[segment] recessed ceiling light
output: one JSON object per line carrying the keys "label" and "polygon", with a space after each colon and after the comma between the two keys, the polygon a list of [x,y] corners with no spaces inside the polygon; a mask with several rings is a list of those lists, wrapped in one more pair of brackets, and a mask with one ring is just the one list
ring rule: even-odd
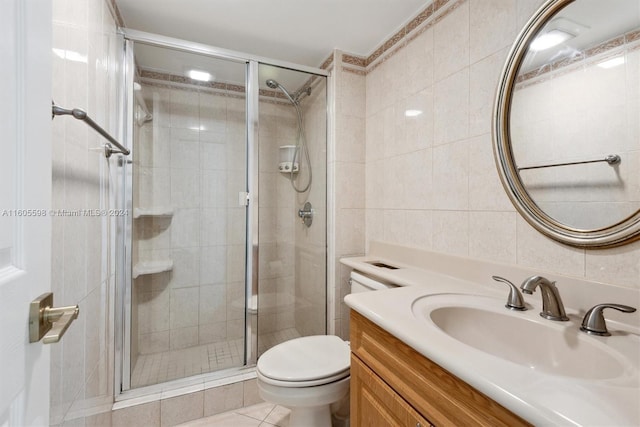
{"label": "recessed ceiling light", "polygon": [[196,70],[190,70],[187,72],[187,76],[193,80],[202,81],[206,82],[211,81],[212,77],[210,73],[204,71]]}
{"label": "recessed ceiling light", "polygon": [[617,57],[603,61],[597,64],[599,68],[600,67],[606,69],[612,68],[621,65],[625,64],[625,60],[624,56],[619,56]]}
{"label": "recessed ceiling light", "polygon": [[415,117],[423,113],[421,110],[410,109],[405,111],[405,116],[408,117]]}
{"label": "recessed ceiling light", "polygon": [[529,48],[534,51],[541,51],[550,48],[566,41],[576,36],[560,29],[553,29],[540,35],[533,40],[530,45]]}

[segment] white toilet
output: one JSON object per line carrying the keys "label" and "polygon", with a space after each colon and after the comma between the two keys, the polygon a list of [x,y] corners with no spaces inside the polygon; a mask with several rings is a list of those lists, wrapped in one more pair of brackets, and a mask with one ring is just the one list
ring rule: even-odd
{"label": "white toilet", "polygon": [[[328,335],[320,335],[297,338],[284,342],[269,349],[259,358],[256,369],[259,394],[265,401],[286,407],[291,409],[289,427],[331,427],[331,405],[348,398],[349,388],[350,351],[349,344],[336,336]],[[372,279],[356,272],[351,272],[351,293],[385,289],[396,286]]]}

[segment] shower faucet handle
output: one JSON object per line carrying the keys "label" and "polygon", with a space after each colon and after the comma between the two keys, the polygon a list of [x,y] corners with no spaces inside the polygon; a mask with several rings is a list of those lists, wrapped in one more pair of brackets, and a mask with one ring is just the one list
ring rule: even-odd
{"label": "shower faucet handle", "polygon": [[314,211],[310,202],[306,202],[303,208],[299,209],[298,211],[298,215],[301,219],[303,223],[304,224],[308,227],[310,227],[312,223]]}

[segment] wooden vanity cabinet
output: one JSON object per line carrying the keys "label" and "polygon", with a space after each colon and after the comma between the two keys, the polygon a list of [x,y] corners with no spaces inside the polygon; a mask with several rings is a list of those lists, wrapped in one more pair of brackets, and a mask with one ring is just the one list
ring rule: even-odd
{"label": "wooden vanity cabinet", "polygon": [[352,309],[351,314],[351,426],[358,427],[407,426],[411,427],[442,426],[531,426],[527,422],[423,356]]}

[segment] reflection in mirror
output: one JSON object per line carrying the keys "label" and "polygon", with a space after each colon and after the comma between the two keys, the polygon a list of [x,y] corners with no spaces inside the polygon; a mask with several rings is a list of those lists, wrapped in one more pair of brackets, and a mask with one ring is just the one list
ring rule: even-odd
{"label": "reflection in mirror", "polygon": [[[640,208],[640,87],[640,2],[636,0],[576,0],[550,17],[528,47],[515,79],[509,118],[512,155],[520,181],[535,204],[551,218],[566,227],[581,230],[594,230],[609,227],[638,213]],[[610,155],[619,156],[619,161],[604,161]]]}

